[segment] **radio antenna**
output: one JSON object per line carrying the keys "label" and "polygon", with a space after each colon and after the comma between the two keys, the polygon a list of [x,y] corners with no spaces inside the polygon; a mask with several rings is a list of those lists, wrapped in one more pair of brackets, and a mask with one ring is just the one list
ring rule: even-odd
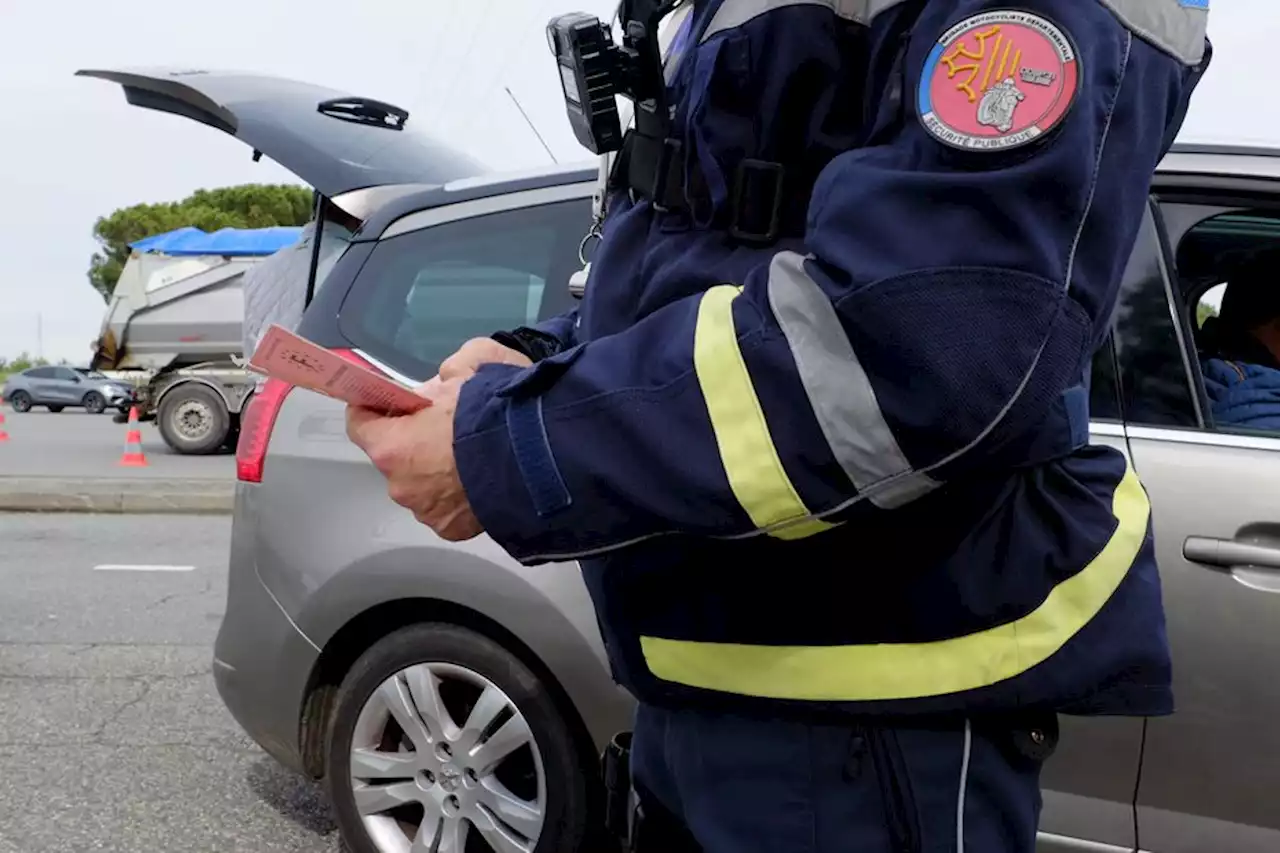
{"label": "radio antenna", "polygon": [[538,130],[512,91],[509,86],[503,86],[505,90],[544,149],[555,164],[559,165],[558,160],[555,156]]}

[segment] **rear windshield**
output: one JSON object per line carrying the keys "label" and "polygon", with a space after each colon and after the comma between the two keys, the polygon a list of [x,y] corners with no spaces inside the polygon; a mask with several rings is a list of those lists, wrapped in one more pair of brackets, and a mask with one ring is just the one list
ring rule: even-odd
{"label": "rear windshield", "polygon": [[[251,355],[262,335],[271,324],[278,324],[289,329],[296,328],[303,314],[316,226],[313,222],[306,225],[298,242],[277,252],[251,268],[244,276],[244,350],[246,357]],[[352,234],[342,225],[326,220],[321,231],[319,256],[316,273],[317,293],[344,251],[349,247]]]}
{"label": "rear windshield", "polygon": [[592,221],[589,199],[577,199],[490,214],[429,227],[381,241],[367,259],[341,310],[340,323],[344,335],[362,349],[410,378],[425,380],[437,372],[439,363],[468,339],[533,323],[564,311],[574,305],[568,290],[569,277],[581,267],[577,250]]}

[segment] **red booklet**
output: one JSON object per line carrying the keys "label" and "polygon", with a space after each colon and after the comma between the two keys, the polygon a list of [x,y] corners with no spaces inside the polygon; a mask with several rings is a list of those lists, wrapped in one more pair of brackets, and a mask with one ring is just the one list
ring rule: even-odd
{"label": "red booklet", "polygon": [[255,371],[351,404],[390,414],[408,414],[430,406],[431,400],[374,369],[357,364],[274,323],[263,336],[247,366]]}

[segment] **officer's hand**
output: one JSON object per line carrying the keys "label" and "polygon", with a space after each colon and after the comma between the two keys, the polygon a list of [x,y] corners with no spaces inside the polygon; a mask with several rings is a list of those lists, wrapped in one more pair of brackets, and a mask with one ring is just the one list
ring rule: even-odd
{"label": "officer's hand", "polygon": [[347,433],[350,439],[366,453],[388,482],[388,493],[392,500],[413,512],[415,518],[449,541],[462,541],[479,535],[483,529],[473,513],[457,472],[453,451],[453,421],[458,392],[464,380],[433,380],[434,388],[430,395],[433,405],[409,416],[388,416],[353,405],[347,407]]}
{"label": "officer's hand", "polygon": [[440,380],[460,379],[464,380],[473,375],[480,365],[488,363],[509,364],[522,367],[532,365],[531,360],[523,354],[502,345],[490,338],[478,337],[469,340],[457,351],[441,364],[439,374]]}

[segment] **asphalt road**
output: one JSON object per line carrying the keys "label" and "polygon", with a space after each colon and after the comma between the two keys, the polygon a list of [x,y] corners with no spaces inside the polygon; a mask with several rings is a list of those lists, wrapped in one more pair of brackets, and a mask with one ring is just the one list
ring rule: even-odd
{"label": "asphalt road", "polygon": [[164,443],[154,423],[140,424],[143,450],[149,464],[143,468],[127,468],[118,466],[124,447],[128,425],[113,423],[111,414],[89,415],[82,410],[67,409],[57,415],[40,408],[21,415],[6,406],[0,409],[6,420],[0,427],[8,433],[10,440],[0,443],[0,476],[79,478],[189,478],[230,480],[234,478],[234,456],[230,453],[203,457],[177,455]]}
{"label": "asphalt road", "polygon": [[[337,853],[337,834],[320,790],[278,766],[239,731],[217,697],[210,674],[211,647],[225,604],[225,564],[229,538],[229,519],[192,517],[0,515],[0,704],[0,853]],[[95,570],[101,564],[192,566],[192,571],[147,572]]]}

